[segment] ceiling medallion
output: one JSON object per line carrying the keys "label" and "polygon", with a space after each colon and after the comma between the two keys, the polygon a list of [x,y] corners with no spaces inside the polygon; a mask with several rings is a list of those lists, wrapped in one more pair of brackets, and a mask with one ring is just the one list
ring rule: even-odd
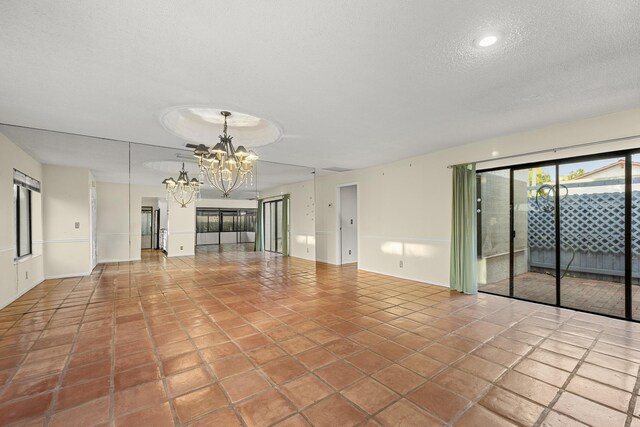
{"label": "ceiling medallion", "polygon": [[272,120],[250,114],[224,109],[202,104],[172,106],[161,113],[159,119],[162,126],[169,132],[183,140],[196,144],[209,144],[218,139],[219,129],[224,124],[225,116],[220,113],[224,110],[231,111],[232,115],[228,117],[228,125],[236,140],[241,140],[245,146],[254,148],[267,145],[278,141],[282,137],[283,131],[280,125]]}

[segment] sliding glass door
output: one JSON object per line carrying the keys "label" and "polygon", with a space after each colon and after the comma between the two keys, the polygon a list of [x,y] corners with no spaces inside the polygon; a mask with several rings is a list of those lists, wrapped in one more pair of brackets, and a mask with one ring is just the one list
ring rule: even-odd
{"label": "sliding glass door", "polygon": [[513,170],[512,190],[513,194],[513,222],[511,226],[513,242],[513,297],[550,304],[557,304],[556,255],[556,167],[552,165],[528,167]]}
{"label": "sliding glass door", "polygon": [[631,285],[627,289],[627,305],[631,305],[631,311],[634,320],[640,320],[640,154],[633,154],[629,163],[626,168],[627,172],[631,177],[630,190],[627,195],[627,199],[628,205],[627,210],[629,221],[627,232],[631,241],[630,247],[625,255],[627,262],[626,266],[627,278]]}
{"label": "sliding glass door", "polygon": [[253,243],[255,238],[255,227],[256,209],[231,209],[209,208],[196,208],[196,245],[210,245],[244,243]]}
{"label": "sliding glass door", "polygon": [[282,253],[282,200],[275,200],[269,201],[263,203],[264,219],[264,250],[272,252]]}
{"label": "sliding glass door", "polygon": [[616,317],[640,320],[640,299],[634,300],[640,284],[640,154],[629,152],[618,152],[608,155],[592,156],[478,172],[478,279],[480,291]]}
{"label": "sliding glass door", "polygon": [[560,186],[562,193],[560,199],[560,254],[561,300],[563,306],[624,318],[625,311],[625,159],[614,157],[598,160],[570,163],[560,165]]}
{"label": "sliding glass door", "polygon": [[477,173],[478,207],[477,211],[478,245],[477,249],[478,257],[478,286],[479,290],[506,296],[510,296],[510,234],[509,230],[510,214],[510,171],[506,169]]}

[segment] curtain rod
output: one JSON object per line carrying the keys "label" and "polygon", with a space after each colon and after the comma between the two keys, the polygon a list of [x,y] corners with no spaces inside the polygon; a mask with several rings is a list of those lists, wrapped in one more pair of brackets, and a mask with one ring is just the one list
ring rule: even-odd
{"label": "curtain rod", "polygon": [[283,198],[284,195],[287,195],[291,193],[283,193],[283,194],[271,196],[266,197],[258,199],[259,200],[265,201],[271,199],[279,199]]}
{"label": "curtain rod", "polygon": [[640,137],[640,134],[604,140],[589,142],[575,145],[553,148],[535,151],[519,154],[510,155],[481,160],[474,162],[467,162],[458,164],[448,165],[447,168],[451,168],[454,166],[462,165],[470,163],[483,163],[526,156],[553,152],[553,153],[564,150],[584,147],[601,144],[616,142],[620,142],[633,139]]}

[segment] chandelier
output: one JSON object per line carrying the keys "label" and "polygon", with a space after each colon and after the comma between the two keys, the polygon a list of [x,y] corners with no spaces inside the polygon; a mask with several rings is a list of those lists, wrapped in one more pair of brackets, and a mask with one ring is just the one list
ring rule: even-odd
{"label": "chandelier", "polygon": [[198,145],[194,151],[194,155],[197,159],[200,172],[201,181],[204,181],[205,176],[211,186],[222,192],[223,198],[228,198],[231,192],[244,184],[253,185],[253,174],[255,162],[258,158],[255,152],[246,150],[242,145],[235,148],[232,143],[233,137],[227,134],[227,118],[232,114],[226,110],[219,113],[224,117],[223,135],[219,136],[220,140],[212,149],[202,144]]}
{"label": "chandelier", "polygon": [[186,208],[189,203],[198,199],[200,192],[200,182],[198,179],[194,178],[190,180],[187,171],[186,172],[183,162],[182,169],[179,173],[178,179],[176,180],[172,177],[163,180],[162,184],[165,184],[166,196],[168,201],[172,196],[176,202],[181,205],[182,208]]}

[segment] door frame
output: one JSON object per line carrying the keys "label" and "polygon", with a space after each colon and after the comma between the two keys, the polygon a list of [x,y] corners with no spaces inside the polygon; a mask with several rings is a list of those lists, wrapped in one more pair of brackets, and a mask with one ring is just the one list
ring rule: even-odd
{"label": "door frame", "polygon": [[142,237],[144,236],[142,233],[142,228],[141,231],[141,236],[140,234],[141,242],[141,250],[144,249],[153,249],[154,224],[154,214],[153,216],[154,211],[153,206],[141,206],[141,214],[145,212],[151,212],[150,221],[151,228],[150,239],[150,248],[142,248]]}
{"label": "door frame", "polygon": [[[640,148],[633,148],[621,150],[547,160],[480,169],[476,169],[476,174],[501,170],[508,170],[510,175],[510,248],[509,295],[492,294],[519,300],[558,307],[618,319],[640,322],[640,319],[633,319],[632,294],[632,260],[633,256],[632,237],[632,224],[633,156],[640,153]],[[625,299],[625,309],[622,317],[571,307],[563,306],[560,298],[561,288],[560,266],[561,242],[560,194],[559,187],[560,177],[558,172],[560,165],[607,159],[616,157],[625,159],[624,183],[625,213],[624,235],[625,243],[625,274],[623,283]],[[556,292],[556,304],[551,304],[515,297],[513,292],[514,282],[514,233],[514,216],[513,171],[521,169],[554,166],[556,173],[556,178],[554,200],[555,207]],[[480,240],[481,236],[476,229],[476,239]],[[485,293],[491,292],[479,291]]]}
{"label": "door frame", "polygon": [[[263,206],[262,219],[263,227],[262,233],[263,251],[275,253],[282,254],[282,252],[277,251],[277,239],[279,227],[281,227],[281,219],[278,215],[277,210],[277,203],[281,203],[282,209],[284,208],[283,202],[283,198],[282,197],[269,200],[265,200],[262,202]],[[265,241],[264,237],[267,232],[266,221],[266,205],[270,204],[275,204],[275,236],[270,236],[270,242],[275,238],[275,251],[266,248]],[[285,238],[283,233],[283,239]],[[274,218],[269,218],[272,220]]]}
{"label": "door frame", "polygon": [[160,249],[160,232],[159,234],[160,228],[160,217],[161,213],[159,208],[155,210],[154,221],[155,225],[157,221],[157,227],[155,227],[155,238],[156,242],[155,247],[156,250]]}
{"label": "door frame", "polygon": [[356,220],[357,224],[356,231],[357,235],[356,237],[357,259],[356,261],[359,266],[360,262],[360,250],[361,246],[360,241],[361,237],[360,232],[360,201],[359,182],[353,182],[340,184],[336,186],[336,214],[336,265],[343,265],[342,260],[342,241],[341,218],[341,189],[344,187],[356,186],[356,207],[357,211]]}

